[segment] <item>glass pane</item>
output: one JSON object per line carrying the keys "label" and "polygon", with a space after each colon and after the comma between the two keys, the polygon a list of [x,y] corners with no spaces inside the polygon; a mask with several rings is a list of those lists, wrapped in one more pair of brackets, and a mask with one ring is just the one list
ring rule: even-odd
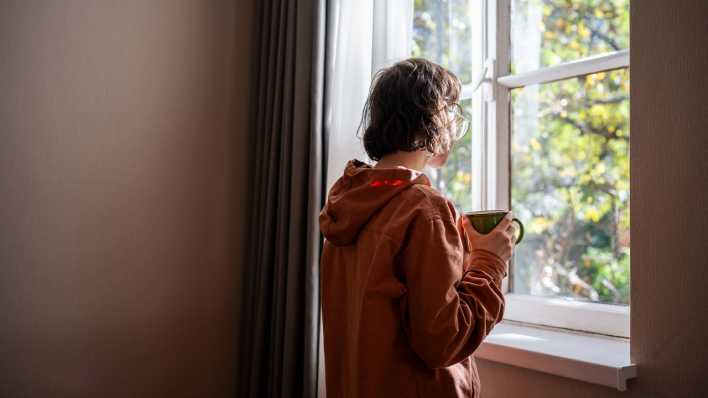
{"label": "glass pane", "polygon": [[625,69],[594,74],[547,84],[530,86],[512,91],[512,210],[526,225],[526,235],[515,251],[512,290],[517,293],[547,296],[561,296],[588,301],[628,305],[629,299],[630,224],[629,203],[629,71]]}
{"label": "glass pane", "polygon": [[[432,184],[443,194],[454,202],[460,211],[472,211],[472,166],[471,141],[473,132],[469,131],[462,139],[455,144],[445,165],[439,169],[430,169],[425,172],[430,178]],[[465,112],[471,115],[471,100],[466,100],[460,102]]]}
{"label": "glass pane", "polygon": [[511,65],[511,73],[520,73],[575,60],[585,57],[629,48],[629,0],[512,0]]}
{"label": "glass pane", "polygon": [[444,66],[449,69],[459,77],[463,83],[469,83],[472,78],[471,74],[472,66],[472,40],[471,15],[472,9],[470,0],[414,0],[414,10],[412,56],[425,58]]}

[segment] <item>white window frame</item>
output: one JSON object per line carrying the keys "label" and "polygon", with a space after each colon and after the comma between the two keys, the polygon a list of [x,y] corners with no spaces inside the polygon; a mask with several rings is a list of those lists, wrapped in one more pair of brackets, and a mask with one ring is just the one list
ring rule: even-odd
{"label": "white window frame", "polygon": [[[512,75],[510,71],[511,0],[472,0],[472,6],[481,11],[475,14],[473,23],[474,59],[486,59],[484,63],[473,67],[472,76],[478,76],[472,83],[463,87],[462,99],[472,99],[473,138],[472,191],[474,209],[508,209],[510,205],[510,179],[511,89],[550,82],[598,72],[629,67],[629,51],[625,50],[581,59],[555,66]],[[512,263],[508,277],[503,280],[503,288],[507,301],[504,319],[527,323],[628,338],[630,333],[629,306],[581,302],[554,297],[543,297],[513,293],[509,286],[514,267]]]}
{"label": "white window frame", "polygon": [[[629,51],[625,50],[581,59],[555,66],[512,75],[510,74],[511,36],[511,0],[470,0],[471,7],[481,11],[472,13],[472,56],[474,60],[486,60],[474,64],[471,72],[472,82],[463,86],[461,100],[471,99],[472,105],[472,209],[508,209],[510,205],[511,160],[510,156],[511,90],[533,84],[541,84],[588,74],[629,67]],[[512,263],[509,272],[509,277],[504,279],[502,288],[506,295],[505,320],[628,338],[630,333],[629,306],[581,302],[555,297],[543,297],[513,293],[513,287],[509,285],[515,271]],[[409,16],[411,4],[404,0],[374,0],[374,6],[378,8],[376,14],[383,14],[382,6],[386,8],[385,18],[374,18],[375,30],[387,33],[376,38],[382,42],[373,47],[372,71],[405,56],[400,35],[390,34],[390,26],[401,26]],[[400,12],[392,12],[392,7]]]}

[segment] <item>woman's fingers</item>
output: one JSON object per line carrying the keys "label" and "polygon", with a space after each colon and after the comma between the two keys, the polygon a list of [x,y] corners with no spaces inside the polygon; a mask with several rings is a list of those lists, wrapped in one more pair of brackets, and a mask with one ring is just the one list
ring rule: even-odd
{"label": "woman's fingers", "polygon": [[482,234],[475,230],[470,221],[464,216],[460,221],[464,230],[473,248],[477,248],[484,249],[497,254],[505,261],[508,261],[514,249],[515,244],[517,228],[513,222],[511,214],[507,214],[489,234]]}
{"label": "woman's fingers", "polygon": [[499,222],[499,224],[494,228],[502,231],[506,231],[510,228],[509,227],[514,225],[512,221],[513,218],[508,214]]}
{"label": "woman's fingers", "polygon": [[515,237],[513,233],[507,233],[509,232],[505,233],[505,237],[507,241],[508,245],[510,245],[512,248],[513,246],[515,241]]}
{"label": "woman's fingers", "polygon": [[463,227],[467,233],[468,237],[472,238],[476,237],[480,235],[474,228],[469,221],[466,216],[463,216],[461,220]]}

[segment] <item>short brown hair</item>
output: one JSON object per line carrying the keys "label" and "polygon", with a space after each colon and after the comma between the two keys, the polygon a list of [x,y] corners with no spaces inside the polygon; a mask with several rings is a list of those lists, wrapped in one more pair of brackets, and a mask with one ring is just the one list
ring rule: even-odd
{"label": "short brown hair", "polygon": [[450,145],[447,135],[443,133],[448,124],[446,108],[457,103],[461,90],[461,82],[456,75],[439,65],[422,58],[411,58],[399,62],[390,67],[382,69],[376,73],[362,114],[363,138],[364,148],[371,159],[377,161],[386,155],[400,151],[409,152],[424,149],[431,153],[439,154],[446,145]]}

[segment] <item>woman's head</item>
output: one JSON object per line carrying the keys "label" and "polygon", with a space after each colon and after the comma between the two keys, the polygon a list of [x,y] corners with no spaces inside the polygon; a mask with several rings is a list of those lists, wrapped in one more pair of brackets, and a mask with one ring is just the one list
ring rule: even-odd
{"label": "woman's head", "polygon": [[410,58],[377,72],[364,108],[362,123],[364,128],[363,141],[366,152],[371,159],[377,161],[387,155],[398,152],[427,151],[433,157],[430,166],[441,166],[445,161],[454,141],[460,134],[461,110],[458,103],[461,92],[461,84],[456,75],[439,65],[421,58]]}

